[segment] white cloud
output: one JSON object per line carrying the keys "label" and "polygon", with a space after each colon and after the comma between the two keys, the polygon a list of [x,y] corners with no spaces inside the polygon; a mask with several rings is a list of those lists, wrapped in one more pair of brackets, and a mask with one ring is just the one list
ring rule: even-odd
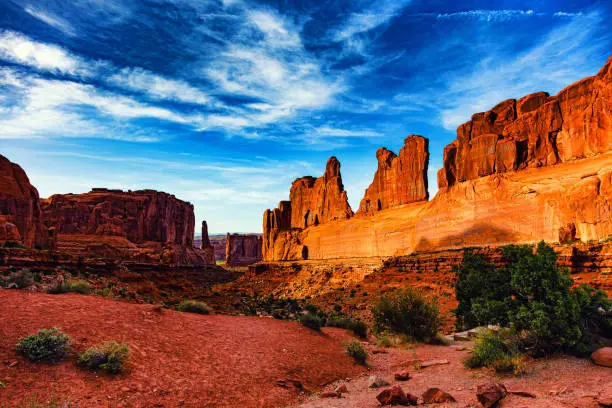
{"label": "white cloud", "polygon": [[329,127],[325,126],[316,129],[316,133],[323,137],[360,137],[364,138],[371,137],[378,137],[385,136],[381,133],[373,130],[368,129],[362,130],[349,130]]}
{"label": "white cloud", "polygon": [[76,34],[75,30],[70,23],[63,19],[51,13],[35,8],[31,6],[25,6],[24,11],[37,19],[61,31],[65,34],[69,36],[75,36]]}
{"label": "white cloud", "polygon": [[248,12],[248,17],[253,24],[265,35],[267,43],[274,47],[297,47],[301,46],[301,40],[298,32],[296,32],[295,28],[288,24],[278,15],[269,11],[256,10]]}
{"label": "white cloud", "polygon": [[369,31],[386,23],[396,16],[409,4],[411,0],[380,0],[375,2],[368,8],[362,12],[351,14],[345,24],[336,31],[334,37],[336,41],[346,40],[355,35],[360,33]]}
{"label": "white cloud", "polygon": [[529,17],[537,15],[533,10],[468,10],[468,11],[449,13],[442,13],[437,15],[437,19],[457,19],[466,18],[475,19],[488,22],[510,21],[519,18]]}
{"label": "white cloud", "polygon": [[60,47],[35,41],[19,33],[6,30],[0,32],[0,59],[32,67],[36,69],[74,75],[84,75],[88,74],[90,68],[84,60],[68,52]]}
{"label": "white cloud", "polygon": [[183,81],[170,79],[141,68],[125,68],[107,78],[109,82],[120,87],[144,93],[156,99],[163,99],[205,105],[211,102],[211,98],[204,92],[194,87]]}

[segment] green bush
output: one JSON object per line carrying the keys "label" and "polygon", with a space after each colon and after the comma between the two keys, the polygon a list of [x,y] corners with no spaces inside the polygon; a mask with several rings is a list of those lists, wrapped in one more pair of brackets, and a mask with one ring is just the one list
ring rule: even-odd
{"label": "green bush", "polygon": [[515,340],[511,338],[509,334],[504,332],[497,332],[490,330],[484,330],[479,333],[475,339],[476,344],[472,351],[472,355],[463,363],[469,368],[488,367],[500,360],[506,360],[519,354],[518,344]]}
{"label": "green bush", "polygon": [[363,365],[365,364],[368,356],[366,349],[363,347],[362,343],[356,340],[352,340],[346,344],[346,347],[348,355],[355,359],[356,362]]}
{"label": "green bush", "polygon": [[19,353],[23,354],[33,361],[37,361],[53,363],[61,360],[67,356],[69,352],[71,343],[71,338],[55,327],[50,329],[40,329],[37,334],[32,334],[24,338],[16,345],[16,349]]}
{"label": "green bush", "polygon": [[177,310],[182,312],[186,312],[200,314],[210,314],[212,310],[208,305],[202,302],[191,300],[184,300],[177,306]]}
{"label": "green bush", "polygon": [[303,325],[314,330],[320,331],[320,329],[323,324],[321,317],[315,314],[308,312],[308,313],[301,315],[299,319],[299,322]]}
{"label": "green bush", "polygon": [[455,310],[457,329],[464,330],[483,325],[494,324],[507,325],[509,321],[507,313],[511,300],[510,275],[507,269],[496,270],[494,265],[488,262],[481,256],[474,254],[473,249],[465,249],[462,263],[455,269],[456,277],[455,289],[458,306]]}
{"label": "green bush", "polygon": [[417,291],[411,288],[406,288],[381,297],[372,309],[374,321],[374,327],[377,332],[391,331],[395,333],[404,334],[418,341],[430,341],[435,338],[441,324],[438,307],[436,299],[429,301]]}
{"label": "green bush", "polygon": [[58,281],[53,285],[47,289],[47,293],[54,294],[72,293],[87,294],[91,293],[91,288],[89,283],[85,281],[81,280],[64,280],[62,281]]}
{"label": "green bush", "polygon": [[582,331],[582,338],[577,351],[582,354],[590,353],[592,349],[604,344],[600,340],[601,337],[608,338],[612,338],[612,301],[608,298],[607,293],[601,290],[596,290],[588,285],[583,284],[573,289],[571,293],[578,303],[580,311],[580,324]]}
{"label": "green bush", "polygon": [[84,352],[79,354],[78,363],[81,366],[92,370],[101,369],[113,374],[122,372],[125,369],[127,360],[130,354],[128,345],[124,343],[119,344],[115,341],[109,341],[100,346],[91,347]]}
{"label": "green bush", "polygon": [[325,325],[331,327],[337,327],[352,331],[360,337],[365,338],[367,337],[368,327],[366,323],[359,319],[356,319],[350,316],[344,315],[332,315],[327,318]]}

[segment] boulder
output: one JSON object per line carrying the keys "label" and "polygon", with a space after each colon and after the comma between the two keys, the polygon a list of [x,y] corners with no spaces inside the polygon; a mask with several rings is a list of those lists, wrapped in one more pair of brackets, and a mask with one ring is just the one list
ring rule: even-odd
{"label": "boulder", "polygon": [[406,381],[410,379],[410,372],[407,370],[402,370],[400,371],[395,373],[394,376],[395,380],[400,381]]}
{"label": "boulder", "polygon": [[608,367],[612,367],[612,347],[604,347],[599,349],[592,353],[591,357],[594,363],[598,365]]}
{"label": "boulder", "polygon": [[494,406],[502,399],[508,394],[506,387],[503,384],[495,382],[488,382],[490,383],[482,384],[477,386],[477,398],[480,404],[485,408],[489,408]]}
{"label": "boulder", "polygon": [[429,158],[428,139],[417,135],[410,135],[405,139],[404,144],[398,155],[383,147],[376,152],[378,167],[373,181],[366,191],[357,213],[363,215],[371,215],[381,210],[415,202],[428,200],[428,184],[427,173]]}
{"label": "boulder", "polygon": [[378,376],[374,375],[373,375],[369,377],[368,382],[368,387],[371,388],[378,388],[389,385],[389,382]]}
{"label": "boulder", "polygon": [[422,396],[424,403],[429,404],[448,403],[453,402],[457,401],[449,394],[443,391],[438,388],[428,388]]}
{"label": "boulder", "polygon": [[416,406],[418,399],[414,396],[408,393],[405,393],[402,388],[398,384],[384,390],[377,395],[377,399],[381,405],[393,405],[412,406]]}
{"label": "boulder", "polygon": [[346,384],[342,384],[335,388],[334,392],[338,393],[339,394],[347,393],[348,391]]}

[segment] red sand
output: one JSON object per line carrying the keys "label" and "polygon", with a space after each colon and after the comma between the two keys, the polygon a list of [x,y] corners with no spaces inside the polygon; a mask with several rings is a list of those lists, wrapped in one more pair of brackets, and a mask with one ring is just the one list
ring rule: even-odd
{"label": "red sand", "polygon": [[[205,316],[166,310],[156,310],[154,306],[125,303],[98,297],[73,294],[50,295],[11,290],[0,290],[0,383],[0,406],[15,406],[31,395],[43,402],[51,398],[82,407],[277,407],[296,402],[300,390],[293,385],[279,386],[277,380],[297,380],[308,390],[315,390],[337,379],[355,375],[362,371],[346,354],[334,331],[328,335],[315,332],[296,323],[264,318],[215,315]],[[80,351],[97,343],[113,339],[128,343],[132,352],[130,369],[128,373],[114,377],[82,370],[73,365],[75,358],[53,365],[33,363],[15,352],[15,345],[20,338],[43,328],[57,326],[74,339],[75,350]]]}

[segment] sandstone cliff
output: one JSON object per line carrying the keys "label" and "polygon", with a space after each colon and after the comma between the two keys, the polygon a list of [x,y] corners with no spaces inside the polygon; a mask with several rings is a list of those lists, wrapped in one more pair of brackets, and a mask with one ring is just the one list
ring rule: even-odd
{"label": "sandstone cliff", "polygon": [[457,139],[444,149],[444,167],[438,172],[438,184],[440,188],[449,187],[457,183],[493,174],[519,170],[529,167],[549,166],[595,155],[612,149],[612,87],[611,58],[596,76],[586,78],[565,88],[554,97],[540,91],[517,100],[510,99],[500,103],[488,111],[474,114],[471,119],[457,128]]}
{"label": "sandstone cliff", "polygon": [[[504,101],[487,112],[475,114],[470,121],[457,128],[457,139],[444,149],[444,167],[438,174],[440,190],[433,200],[408,203],[388,202],[395,192],[406,188],[398,185],[404,179],[394,167],[400,157],[385,149],[378,152],[379,168],[358,212],[362,216],[312,227],[293,223],[293,202],[282,202],[278,209],[264,213],[264,231],[263,254],[266,261],[282,260],[381,257],[472,246],[502,245],[512,243],[532,243],[541,240],[552,242],[579,240],[584,242],[605,240],[612,237],[612,57],[597,76],[587,78],[567,87],[554,98],[545,93],[536,93],[517,100]],[[412,157],[418,170],[421,156]]]}
{"label": "sandstone cliff", "polygon": [[137,260],[143,262],[158,262],[170,264],[199,265],[214,263],[212,248],[209,243],[205,249],[198,249],[193,246],[195,220],[192,204],[180,200],[169,194],[152,190],[127,191],[98,188],[88,193],[56,195],[41,201],[44,222],[47,227],[54,228],[58,235],[58,250],[68,253],[83,256]]}
{"label": "sandstone cliff", "polygon": [[226,252],[225,259],[227,265],[232,266],[249,265],[258,262],[262,260],[262,236],[257,234],[230,234],[228,233],[226,237]]}
{"label": "sandstone cliff", "polygon": [[427,172],[429,159],[428,140],[422,136],[412,135],[405,139],[404,146],[400,149],[399,156],[383,147],[376,152],[378,167],[372,183],[365,192],[365,196],[361,201],[357,215],[370,215],[382,210],[413,202],[424,201],[428,200],[428,187]]}
{"label": "sandstone cliff", "polygon": [[37,247],[53,249],[53,231],[48,231],[43,225],[38,190],[31,185],[29,179],[23,169],[18,165],[9,161],[6,157],[0,155],[0,246],[9,241],[31,248]]}

